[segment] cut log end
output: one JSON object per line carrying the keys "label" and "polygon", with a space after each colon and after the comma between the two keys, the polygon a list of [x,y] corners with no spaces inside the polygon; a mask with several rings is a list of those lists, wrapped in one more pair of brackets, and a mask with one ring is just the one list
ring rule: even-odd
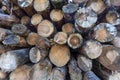
{"label": "cut log end", "polygon": [[34,0],[17,0],[20,7],[27,7],[31,5],[33,1]]}

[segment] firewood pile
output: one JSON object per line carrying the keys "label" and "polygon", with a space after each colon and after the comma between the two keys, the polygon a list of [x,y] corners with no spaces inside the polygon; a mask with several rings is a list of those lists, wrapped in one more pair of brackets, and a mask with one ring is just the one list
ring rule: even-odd
{"label": "firewood pile", "polygon": [[0,0],[0,80],[120,80],[120,27],[120,0]]}

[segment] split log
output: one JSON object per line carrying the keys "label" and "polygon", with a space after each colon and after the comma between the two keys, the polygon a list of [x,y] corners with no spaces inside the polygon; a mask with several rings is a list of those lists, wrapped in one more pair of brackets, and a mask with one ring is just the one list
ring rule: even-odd
{"label": "split log", "polygon": [[48,51],[45,49],[39,49],[36,47],[34,47],[30,49],[29,56],[31,62],[34,63],[38,63],[40,61],[45,59],[48,54]]}
{"label": "split log", "polygon": [[79,5],[77,4],[70,3],[65,5],[62,7],[63,14],[64,12],[64,17],[65,21],[69,22],[73,22],[74,16],[74,14],[77,10]]}
{"label": "split log", "polygon": [[54,41],[59,44],[65,44],[67,41],[67,34],[63,32],[59,32],[57,33],[56,33],[54,37]]}
{"label": "split log", "polygon": [[78,66],[76,60],[73,58],[72,58],[69,63],[68,66],[70,78],[70,80],[82,80],[82,72]]}
{"label": "split log", "polygon": [[62,27],[62,31],[69,35],[75,32],[75,30],[72,23],[65,23]]}
{"label": "split log", "polygon": [[102,45],[97,41],[89,40],[87,41],[86,41],[84,45],[82,47],[81,53],[82,53],[91,59],[95,59],[99,57],[101,55],[102,51]]}
{"label": "split log", "polygon": [[37,26],[43,19],[42,15],[38,14],[34,14],[31,19],[31,24],[35,26]]}
{"label": "split log", "polygon": [[114,25],[119,25],[120,24],[120,20],[119,15],[120,17],[119,13],[118,13],[115,11],[108,11],[108,13],[106,15],[106,21],[111,24]]}
{"label": "split log", "polygon": [[27,47],[26,49],[12,50],[5,53],[0,56],[0,68],[5,72],[9,72],[15,70],[18,66],[22,65],[27,62],[29,61],[29,50]]}
{"label": "split log", "polygon": [[84,72],[89,71],[92,69],[92,60],[91,60],[88,58],[84,56],[80,55],[79,55],[77,59],[77,62],[80,69],[84,71]]}
{"label": "split log", "polygon": [[44,20],[38,25],[37,30],[38,34],[43,37],[50,37],[54,32],[54,25],[48,20]]}
{"label": "split log", "polygon": [[112,42],[113,46],[118,47],[116,48],[120,48],[120,37],[118,36],[117,36],[112,40],[111,44]]}
{"label": "split log", "polygon": [[52,46],[52,47],[49,53],[49,57],[52,63],[57,66],[60,67],[65,66],[68,62],[70,59],[70,52],[69,48],[65,45],[56,45]]}
{"label": "split log", "polygon": [[[2,25],[11,26],[15,23],[18,23],[19,21],[18,17],[17,19],[16,16],[12,15],[9,15],[1,13],[0,14],[0,25]],[[5,26],[3,26],[3,27],[4,27]]]}
{"label": "split log", "polygon": [[120,49],[117,48],[111,45],[104,45],[103,48],[102,54],[101,55],[98,59],[99,62],[105,67],[110,70],[115,71],[120,71],[120,62],[119,64],[120,58]]}
{"label": "split log", "polygon": [[108,23],[101,23],[97,25],[94,29],[94,38],[99,41],[102,42],[108,42],[113,40],[117,34],[117,30],[116,27]]}
{"label": "split log", "polygon": [[86,7],[91,9],[98,14],[102,13],[106,8],[106,5],[104,1],[102,0],[88,0],[86,6]]}
{"label": "split log", "polygon": [[33,66],[31,71],[30,72],[30,80],[49,80],[50,74],[52,71],[52,64],[48,61],[50,60],[46,59],[38,63]]}
{"label": "split log", "polygon": [[97,14],[93,11],[89,9],[85,8],[78,8],[80,9],[76,12],[75,17],[75,22],[76,26],[74,27],[79,31],[77,32],[82,32],[80,30],[84,29],[88,29],[94,26],[94,25],[97,21]]}
{"label": "split log", "polygon": [[26,65],[22,65],[24,66],[21,66],[16,69],[12,72],[11,72],[9,77],[10,79],[8,80],[29,80],[30,76],[29,75],[31,68],[31,66]]}
{"label": "split log", "polygon": [[67,71],[66,67],[62,67],[58,68],[60,67],[55,67],[55,69],[54,67],[50,76],[50,79],[48,80],[66,80],[66,77]]}
{"label": "split log", "polygon": [[97,74],[93,73],[95,72],[89,71],[85,73],[84,76],[83,80],[102,80],[97,76],[95,75]]}
{"label": "split log", "polygon": [[79,48],[81,45],[83,41],[83,39],[81,35],[77,33],[72,33],[74,34],[70,34],[69,38],[68,36],[68,41],[67,41],[69,46],[74,49]]}

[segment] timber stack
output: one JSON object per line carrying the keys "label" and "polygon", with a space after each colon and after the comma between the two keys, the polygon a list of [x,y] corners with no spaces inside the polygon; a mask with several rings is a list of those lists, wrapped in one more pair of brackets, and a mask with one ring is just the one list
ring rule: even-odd
{"label": "timber stack", "polygon": [[120,0],[0,0],[0,80],[120,80],[120,22]]}

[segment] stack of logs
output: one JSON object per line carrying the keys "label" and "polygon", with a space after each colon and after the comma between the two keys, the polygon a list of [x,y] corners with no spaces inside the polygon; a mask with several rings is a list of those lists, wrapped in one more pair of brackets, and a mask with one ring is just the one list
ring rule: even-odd
{"label": "stack of logs", "polygon": [[119,31],[120,23],[120,0],[0,0],[0,80],[120,80],[120,35]]}

